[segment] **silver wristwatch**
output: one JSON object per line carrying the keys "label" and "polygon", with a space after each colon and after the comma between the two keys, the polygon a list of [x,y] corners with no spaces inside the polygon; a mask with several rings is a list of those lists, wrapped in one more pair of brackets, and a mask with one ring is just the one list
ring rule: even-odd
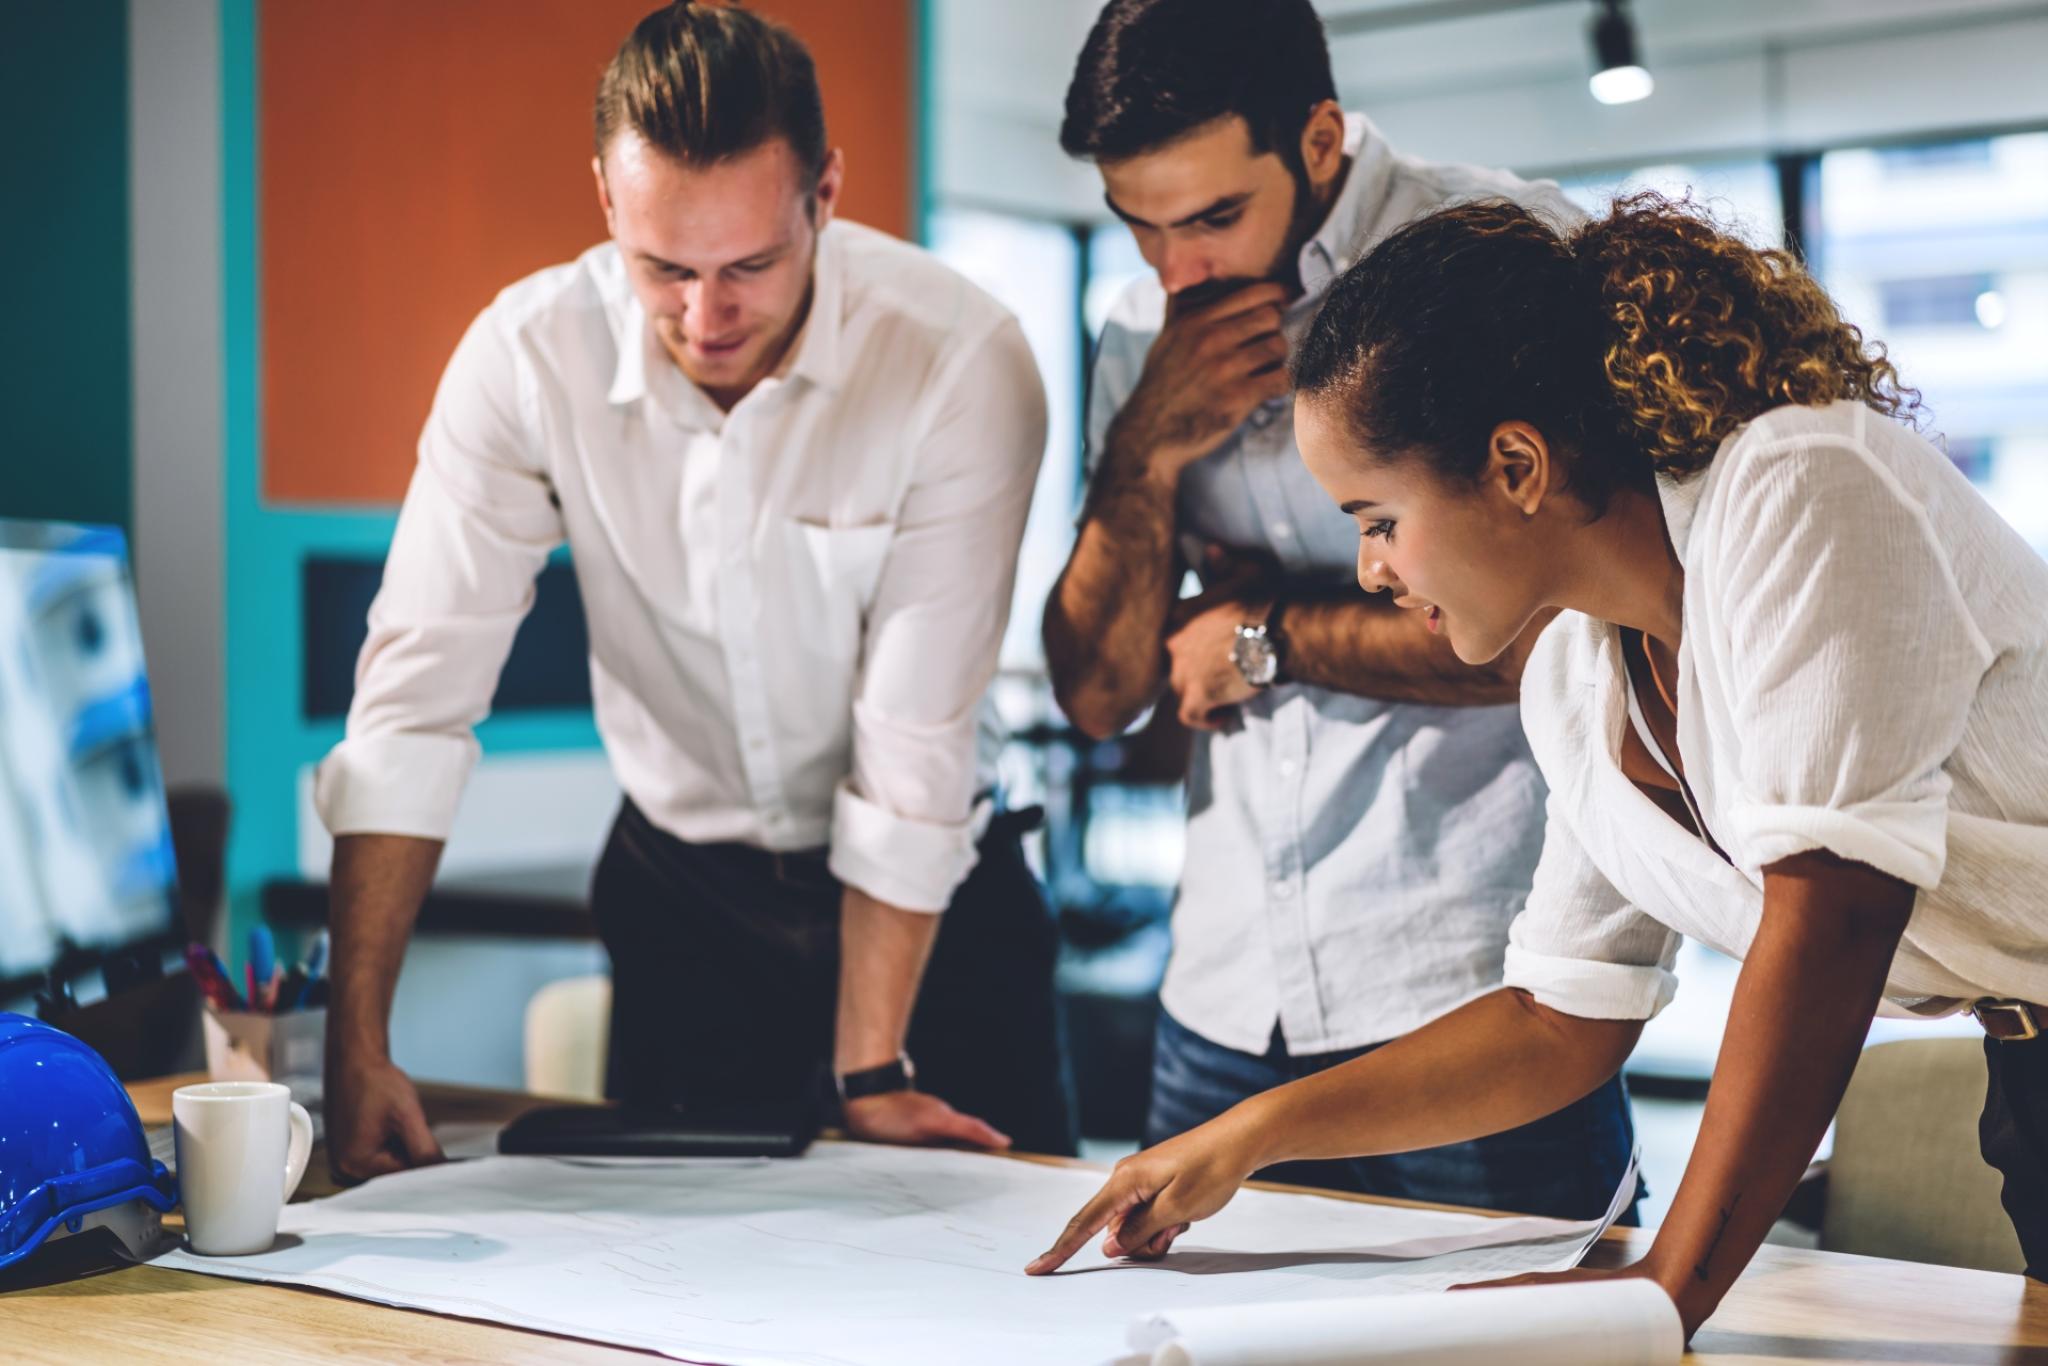
{"label": "silver wristwatch", "polygon": [[1274,640],[1269,633],[1268,621],[1255,624],[1241,623],[1237,625],[1232,646],[1232,661],[1245,682],[1254,688],[1265,689],[1277,681],[1280,669],[1279,653]]}

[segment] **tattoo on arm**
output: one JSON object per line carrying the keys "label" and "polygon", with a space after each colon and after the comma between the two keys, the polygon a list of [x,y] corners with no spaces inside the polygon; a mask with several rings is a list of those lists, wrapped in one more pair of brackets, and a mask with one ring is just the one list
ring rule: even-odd
{"label": "tattoo on arm", "polygon": [[1720,1221],[1712,1240],[1695,1266],[1694,1273],[1697,1279],[1704,1284],[1710,1279],[1709,1268],[1713,1255],[1718,1248],[1740,1199],[1739,1195],[1720,1211]]}

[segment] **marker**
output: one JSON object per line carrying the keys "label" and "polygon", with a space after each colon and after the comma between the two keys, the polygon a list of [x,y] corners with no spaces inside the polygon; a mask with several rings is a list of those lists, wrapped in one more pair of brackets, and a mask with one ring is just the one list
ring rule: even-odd
{"label": "marker", "polygon": [[318,987],[324,992],[322,981],[329,950],[329,932],[323,928],[316,937],[301,970],[302,980],[291,1001],[289,1009],[296,1010],[307,1008],[312,1003]]}
{"label": "marker", "polygon": [[198,987],[209,1002],[219,1011],[237,1011],[243,1009],[243,1003],[236,994],[219,959],[204,945],[196,942],[188,945],[185,951],[185,959]]}
{"label": "marker", "polygon": [[250,1000],[253,1007],[259,1010],[272,1010],[275,1004],[274,991],[277,979],[277,968],[274,936],[267,926],[259,924],[249,930],[249,961],[247,967],[250,984]]}

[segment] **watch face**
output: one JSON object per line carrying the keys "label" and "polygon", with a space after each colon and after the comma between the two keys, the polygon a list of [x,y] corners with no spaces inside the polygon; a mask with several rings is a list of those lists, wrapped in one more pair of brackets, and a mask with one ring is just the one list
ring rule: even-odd
{"label": "watch face", "polygon": [[1246,682],[1255,687],[1268,687],[1277,675],[1277,657],[1271,641],[1262,634],[1239,634],[1233,642],[1233,661]]}

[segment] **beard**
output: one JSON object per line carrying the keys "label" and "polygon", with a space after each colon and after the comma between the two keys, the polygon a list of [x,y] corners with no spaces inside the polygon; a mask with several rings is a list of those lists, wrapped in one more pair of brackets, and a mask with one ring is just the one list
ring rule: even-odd
{"label": "beard", "polygon": [[1299,262],[1301,250],[1320,228],[1343,182],[1341,175],[1333,185],[1327,200],[1319,196],[1303,169],[1295,168],[1291,172],[1295,190],[1287,232],[1282,244],[1261,278],[1282,285],[1293,297],[1302,293]]}
{"label": "beard", "polygon": [[1263,283],[1279,283],[1293,299],[1302,293],[1299,264],[1301,249],[1319,229],[1335,196],[1335,190],[1326,198],[1319,196],[1303,171],[1290,170],[1295,190],[1285,237],[1264,270],[1260,274],[1211,279],[1177,292],[1169,301],[1170,310],[1184,313],[1250,286]]}

